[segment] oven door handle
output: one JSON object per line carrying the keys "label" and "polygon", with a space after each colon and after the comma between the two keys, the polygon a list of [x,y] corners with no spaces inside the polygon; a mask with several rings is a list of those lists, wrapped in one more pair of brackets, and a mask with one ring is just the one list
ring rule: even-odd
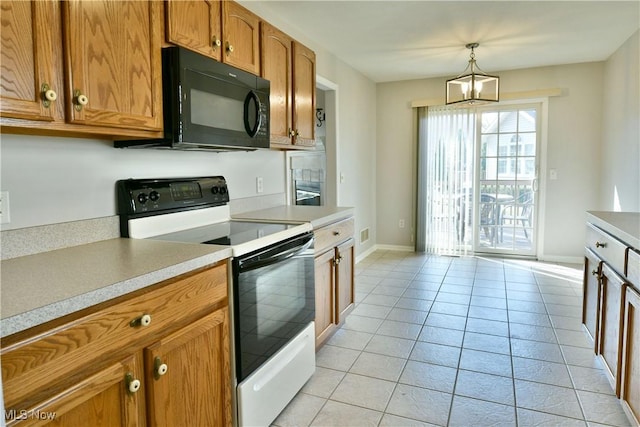
{"label": "oven door handle", "polygon": [[305,244],[273,254],[265,258],[264,258],[252,262],[250,258],[247,260],[239,260],[238,265],[241,272],[245,272],[266,266],[278,263],[293,257],[311,248],[314,242],[313,238],[310,238]]}

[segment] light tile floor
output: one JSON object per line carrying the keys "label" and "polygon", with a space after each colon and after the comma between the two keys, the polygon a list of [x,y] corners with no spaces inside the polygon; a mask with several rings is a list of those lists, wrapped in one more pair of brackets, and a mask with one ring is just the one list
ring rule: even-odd
{"label": "light tile floor", "polygon": [[630,425],[598,361],[591,350],[592,345],[581,327],[582,267],[483,257],[444,257],[378,250],[356,266],[356,306],[342,327],[317,354],[316,373],[274,422],[274,426],[578,426],[626,426]]}

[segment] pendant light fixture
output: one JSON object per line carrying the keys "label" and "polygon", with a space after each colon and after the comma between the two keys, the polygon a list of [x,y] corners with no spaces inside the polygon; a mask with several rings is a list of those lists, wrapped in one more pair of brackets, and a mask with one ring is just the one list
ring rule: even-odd
{"label": "pendant light fixture", "polygon": [[452,79],[447,80],[446,85],[446,104],[463,103],[474,104],[499,101],[499,77],[486,74],[476,64],[474,49],[478,47],[480,43],[468,43],[465,48],[471,49],[470,58],[466,69],[458,76]]}

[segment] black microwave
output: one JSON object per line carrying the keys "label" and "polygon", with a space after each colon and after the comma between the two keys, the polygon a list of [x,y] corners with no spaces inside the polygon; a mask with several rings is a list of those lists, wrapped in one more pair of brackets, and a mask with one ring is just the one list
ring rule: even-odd
{"label": "black microwave", "polygon": [[119,148],[132,147],[170,148],[188,150],[254,150],[260,148],[269,148],[269,99],[270,85],[269,81],[244,71],[183,48],[177,47],[169,47],[162,50],[164,128],[164,138],[114,141],[114,146]]}

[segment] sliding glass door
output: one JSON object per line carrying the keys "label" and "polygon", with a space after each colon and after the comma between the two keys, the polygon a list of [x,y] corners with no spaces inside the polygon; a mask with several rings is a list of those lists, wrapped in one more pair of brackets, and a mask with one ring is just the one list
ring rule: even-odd
{"label": "sliding glass door", "polygon": [[493,109],[486,108],[477,110],[477,137],[476,178],[474,188],[474,211],[475,225],[474,252],[482,252],[531,256],[536,254],[537,195],[538,147],[538,119],[539,115],[537,106],[520,106],[520,107]]}
{"label": "sliding glass door", "polygon": [[418,173],[418,194],[417,249],[439,254],[462,255],[473,252],[505,255],[536,256],[537,194],[537,179],[539,143],[539,105],[487,106],[475,108],[433,107],[419,110]]}

